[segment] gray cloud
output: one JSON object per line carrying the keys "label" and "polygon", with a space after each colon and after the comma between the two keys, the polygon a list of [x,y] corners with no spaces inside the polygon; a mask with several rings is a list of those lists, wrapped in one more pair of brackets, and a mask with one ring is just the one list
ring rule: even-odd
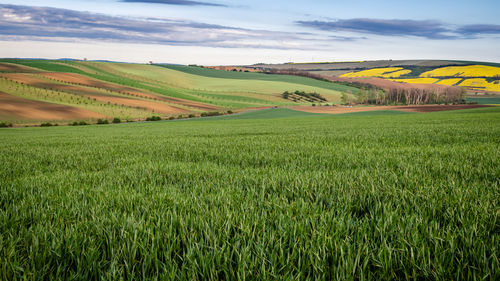
{"label": "gray cloud", "polygon": [[476,24],[472,25],[467,25],[463,26],[458,29],[457,30],[458,33],[471,36],[483,35],[492,34],[500,34],[500,25],[484,24]]}
{"label": "gray cloud", "polygon": [[334,21],[298,21],[297,23],[303,26],[328,31],[344,31],[371,34],[389,36],[413,36],[422,37],[430,39],[451,39],[456,37],[449,33],[452,31],[441,23],[436,21],[424,20],[395,20],[373,19],[361,18],[359,19],[345,19]]}
{"label": "gray cloud", "polygon": [[138,3],[146,3],[161,4],[174,5],[195,6],[208,6],[223,7],[227,7],[226,5],[214,3],[204,2],[185,0],[122,0],[119,2]]}

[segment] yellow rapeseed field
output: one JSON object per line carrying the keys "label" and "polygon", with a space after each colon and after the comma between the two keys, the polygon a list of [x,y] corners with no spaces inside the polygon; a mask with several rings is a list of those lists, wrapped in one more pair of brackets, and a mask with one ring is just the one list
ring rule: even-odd
{"label": "yellow rapeseed field", "polygon": [[462,78],[453,78],[449,79],[444,79],[440,81],[436,82],[436,84],[451,86],[455,85],[456,84],[462,80]]}
{"label": "yellow rapeseed field", "polygon": [[399,77],[402,75],[407,74],[411,72],[411,70],[407,70],[400,67],[390,67],[386,68],[377,68],[360,71],[356,72],[352,72],[341,75],[340,77],[356,78],[365,77],[382,77],[384,78]]}
{"label": "yellow rapeseed field", "polygon": [[495,91],[500,92],[500,83],[499,81],[493,82],[489,82],[485,80],[487,79],[481,78],[473,78],[471,79],[467,79],[462,82],[459,86],[466,87],[475,90]]}
{"label": "yellow rapeseed field", "polygon": [[483,65],[471,65],[469,66],[458,66],[438,68],[433,70],[422,73],[419,77],[489,77],[500,76],[500,67],[487,66]]}

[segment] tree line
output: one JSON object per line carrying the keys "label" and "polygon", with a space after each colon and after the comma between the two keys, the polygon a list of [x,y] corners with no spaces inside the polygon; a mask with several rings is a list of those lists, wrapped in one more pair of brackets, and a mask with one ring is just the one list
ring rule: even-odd
{"label": "tree line", "polygon": [[409,87],[407,88],[375,89],[362,90],[352,98],[344,93],[341,98],[342,103],[347,104],[374,104],[378,105],[401,104],[409,105],[430,104],[434,104],[465,103],[465,91],[463,88],[455,87],[449,87],[428,89],[415,87]]}

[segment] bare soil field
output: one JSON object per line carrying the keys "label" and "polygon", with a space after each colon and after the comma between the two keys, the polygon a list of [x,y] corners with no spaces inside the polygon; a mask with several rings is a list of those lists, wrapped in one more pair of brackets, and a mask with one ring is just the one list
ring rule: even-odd
{"label": "bare soil field", "polygon": [[143,109],[153,112],[157,113],[166,114],[176,114],[189,112],[189,111],[162,103],[158,103],[151,101],[136,99],[125,97],[110,96],[96,95],[87,95],[86,96],[94,98],[98,101],[113,104],[134,108]]}
{"label": "bare soil field", "polygon": [[357,107],[335,106],[295,106],[290,109],[313,113],[338,114],[346,113],[365,112],[370,111],[391,110],[422,113],[430,112],[443,111],[464,109],[468,109],[484,107],[489,107],[488,105],[468,104],[462,105],[422,105],[400,106],[363,106]]}
{"label": "bare soil field", "polygon": [[27,73],[40,72],[40,70],[34,69],[29,67],[16,64],[6,63],[0,63],[0,72],[22,72]]}
{"label": "bare soil field", "polygon": [[249,72],[261,72],[261,69],[254,67],[236,66],[206,66],[206,68],[219,70],[228,71]]}
{"label": "bare soil field", "polygon": [[0,118],[10,118],[14,117],[18,119],[31,120],[69,120],[78,119],[105,118],[105,116],[88,110],[64,105],[55,104],[44,102],[26,99],[0,92]]}
{"label": "bare soil field", "polygon": [[144,98],[162,101],[172,103],[178,104],[184,106],[205,110],[213,110],[217,109],[216,107],[202,103],[190,101],[182,99],[177,98],[173,98],[155,94],[149,93],[144,92],[134,88],[124,86],[106,82],[100,80],[87,77],[82,75],[72,73],[51,72],[47,73],[43,73],[42,75],[47,78],[68,83],[83,85],[117,92],[124,93]]}

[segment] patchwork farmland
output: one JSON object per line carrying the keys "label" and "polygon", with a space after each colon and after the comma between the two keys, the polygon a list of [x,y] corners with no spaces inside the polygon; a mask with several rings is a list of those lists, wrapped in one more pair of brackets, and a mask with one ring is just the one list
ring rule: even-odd
{"label": "patchwork farmland", "polygon": [[357,88],[302,77],[270,75],[258,73],[241,74],[195,67],[164,65],[150,65],[73,61],[13,60],[1,60],[0,65],[0,90],[4,100],[11,96],[13,100],[23,99],[29,102],[41,102],[70,108],[69,112],[88,112],[88,115],[76,114],[72,116],[67,114],[55,118],[49,113],[51,107],[42,106],[36,111],[26,112],[14,102],[10,103],[9,111],[0,109],[0,116],[9,117],[6,121],[21,124],[40,121],[74,121],[80,118],[90,122],[97,117],[118,118],[125,120],[142,120],[153,115],[158,115],[163,118],[193,115],[199,115],[205,112],[217,112],[236,111],[248,108],[292,105],[292,102],[282,98],[281,94],[286,91],[302,91],[310,93],[317,93],[323,97],[325,102],[338,103],[343,92],[356,93]]}
{"label": "patchwork farmland", "polygon": [[488,100],[494,104],[500,103],[500,64],[466,61],[426,60],[387,60],[382,61],[335,62],[315,63],[294,63],[271,65],[259,64],[245,67],[265,72],[274,71],[303,75],[307,73],[314,76],[336,81],[345,81],[363,83],[392,88],[396,86],[372,79],[378,78],[403,84],[410,84],[414,88],[423,88],[422,84],[431,85],[441,85],[461,87],[468,92],[470,102],[483,98],[480,102]]}

